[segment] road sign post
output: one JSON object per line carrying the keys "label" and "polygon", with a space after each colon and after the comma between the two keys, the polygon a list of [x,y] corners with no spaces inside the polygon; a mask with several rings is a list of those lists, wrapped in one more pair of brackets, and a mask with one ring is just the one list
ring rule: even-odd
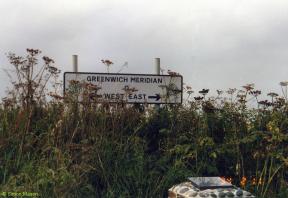
{"label": "road sign post", "polygon": [[[178,75],[161,75],[139,74],[124,74],[102,73],[69,72],[65,72],[64,75],[64,92],[71,92],[72,89],[75,89],[75,82],[77,86],[77,90],[80,90],[80,96],[85,88],[89,87],[94,86],[94,91],[89,93],[92,97],[94,101],[99,102],[120,102],[135,103],[158,104],[178,104],[182,103],[182,94],[183,80],[182,76]],[[81,96],[77,99],[81,100]]]}
{"label": "road sign post", "polygon": [[73,55],[72,57],[73,71],[74,72],[78,72],[78,55]]}
{"label": "road sign post", "polygon": [[[154,74],[159,75],[160,75],[160,58],[155,58],[155,71],[156,73]],[[160,108],[160,104],[156,104],[155,106],[155,110],[156,108],[159,112]]]}

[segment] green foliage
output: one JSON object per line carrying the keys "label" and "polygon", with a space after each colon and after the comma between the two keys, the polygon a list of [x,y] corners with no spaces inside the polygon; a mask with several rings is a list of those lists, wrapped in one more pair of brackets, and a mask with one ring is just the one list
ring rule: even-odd
{"label": "green foliage", "polygon": [[[42,87],[39,91],[30,83],[32,68],[37,63],[36,56],[39,52],[28,50],[33,59],[31,67],[22,67],[31,73],[27,83],[21,84],[19,95],[13,95],[4,99],[0,109],[0,191],[10,191],[20,192],[24,191],[37,192],[43,197],[167,197],[167,189],[191,176],[216,176],[231,177],[234,184],[251,191],[259,197],[287,197],[288,135],[288,106],[286,102],[272,106],[267,102],[263,102],[263,107],[248,109],[243,101],[233,101],[234,88],[228,91],[231,96],[229,101],[220,99],[214,100],[205,97],[209,90],[202,89],[203,97],[197,97],[182,105],[163,105],[158,111],[151,107],[147,107],[143,110],[137,106],[125,104],[100,104],[85,102],[79,103],[67,96],[61,96],[56,93],[50,94],[53,98],[48,102],[43,99]],[[13,55],[11,60],[20,61],[11,64],[23,64],[21,59]],[[46,58],[46,68],[50,68],[51,60]],[[260,93],[253,91],[254,96]],[[38,101],[37,96],[42,96]],[[245,176],[246,182],[242,181]],[[20,77],[19,81],[24,82]]]}

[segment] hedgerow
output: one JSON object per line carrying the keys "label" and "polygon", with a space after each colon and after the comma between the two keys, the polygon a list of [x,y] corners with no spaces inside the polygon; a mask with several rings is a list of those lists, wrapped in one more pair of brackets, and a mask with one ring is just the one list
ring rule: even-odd
{"label": "hedgerow", "polygon": [[[163,104],[159,109],[148,105],[137,105],[122,103],[93,103],[84,100],[80,102],[68,94],[64,95],[59,94],[60,85],[57,80],[60,71],[54,65],[54,61],[46,56],[43,57],[43,66],[40,67],[39,50],[27,49],[27,57],[20,57],[10,53],[8,57],[17,74],[13,80],[13,88],[0,105],[0,192],[37,192],[42,197],[167,197],[167,189],[191,176],[220,176],[260,197],[288,197],[288,175],[288,110],[286,90],[288,83],[282,81],[283,96],[273,93],[268,94],[271,99],[262,101],[257,100],[262,91],[256,90],[251,83],[238,90],[230,89],[226,92],[218,90],[216,97],[208,97],[209,89],[203,89],[195,96],[190,86],[184,86],[187,98],[182,105]],[[248,102],[251,98],[257,101],[257,107],[249,107]],[[53,90],[47,91],[50,86]]]}

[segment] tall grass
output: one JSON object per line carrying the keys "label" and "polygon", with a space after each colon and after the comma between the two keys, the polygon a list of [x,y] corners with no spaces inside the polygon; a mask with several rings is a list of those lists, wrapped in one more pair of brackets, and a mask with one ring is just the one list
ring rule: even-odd
{"label": "tall grass", "polygon": [[260,197],[287,197],[288,135],[288,106],[286,100],[274,95],[271,101],[259,101],[259,108],[247,108],[247,102],[250,96],[256,98],[260,93],[250,85],[244,86],[242,91],[228,90],[227,100],[219,90],[217,98],[209,98],[205,95],[210,91],[203,89],[198,96],[192,97],[192,91],[190,87],[185,87],[189,97],[184,105],[163,105],[158,111],[148,105],[141,107],[122,103],[116,104],[101,104],[85,102],[79,103],[68,95],[64,96],[58,95],[56,90],[48,94],[53,98],[46,100],[48,93],[44,91],[49,81],[59,73],[52,59],[44,57],[44,68],[36,68],[40,64],[38,59],[39,51],[28,49],[28,54],[26,58],[10,55],[9,59],[15,67],[18,77],[14,83],[14,88],[1,104],[0,117],[0,191],[19,192],[27,191],[37,192],[43,197],[167,197],[167,191],[171,186],[183,181],[190,176],[221,176],[232,179],[232,183],[250,191]]}

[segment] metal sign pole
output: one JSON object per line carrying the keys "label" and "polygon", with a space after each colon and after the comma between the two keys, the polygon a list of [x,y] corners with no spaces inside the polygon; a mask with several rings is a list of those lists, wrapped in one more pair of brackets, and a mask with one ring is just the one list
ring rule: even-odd
{"label": "metal sign pole", "polygon": [[154,74],[160,75],[160,58],[155,58],[155,71],[156,73]]}
{"label": "metal sign pole", "polygon": [[[78,56],[76,55],[72,55],[72,62],[73,68],[73,72],[78,73]],[[78,115],[79,108],[78,103],[74,103],[73,108],[74,114],[77,115]],[[64,85],[65,87],[65,83],[64,81]],[[64,75],[65,77],[65,74]]]}
{"label": "metal sign pole", "polygon": [[[155,74],[160,75],[160,58],[155,58]],[[156,110],[159,110],[160,108],[160,104],[156,104],[155,107]]]}
{"label": "metal sign pole", "polygon": [[73,68],[73,72],[78,72],[78,55],[72,55],[72,60]]}

